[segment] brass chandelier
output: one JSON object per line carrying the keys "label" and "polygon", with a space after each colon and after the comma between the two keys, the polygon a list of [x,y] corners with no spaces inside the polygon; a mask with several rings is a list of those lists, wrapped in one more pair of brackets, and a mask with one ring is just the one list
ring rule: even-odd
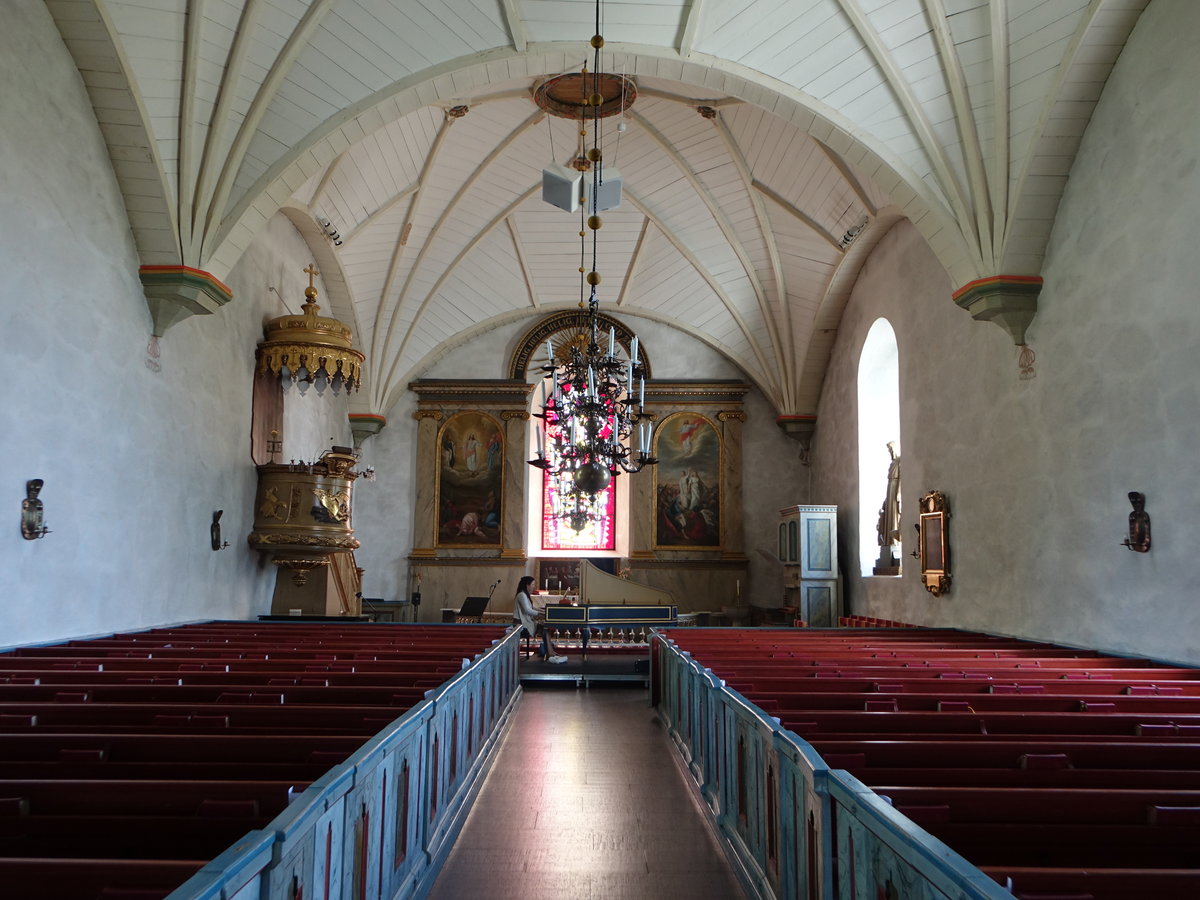
{"label": "brass chandelier", "polygon": [[[587,321],[577,338],[558,351],[548,339],[541,403],[537,456],[528,463],[560,478],[565,487],[560,509],[553,511],[578,532],[598,513],[599,496],[617,475],[658,463],[651,453],[652,422],[645,410],[645,368],[639,356],[638,337],[633,337],[625,358],[620,353],[613,328],[604,336],[600,330],[597,289],[602,279],[597,269],[598,233],[603,224],[598,211],[617,205],[610,190],[605,192],[604,162],[601,147],[601,118],[627,107],[624,77],[616,80],[622,94],[614,111],[604,89],[614,84],[614,78],[603,74],[601,65],[600,2],[596,2],[596,32],[590,42],[594,52],[592,71],[583,70],[581,97],[575,114],[584,130],[590,118],[592,146],[578,158],[578,166],[591,181],[590,190],[583,190],[580,198],[580,307],[586,302]],[[586,272],[587,233],[591,231],[591,270]]]}

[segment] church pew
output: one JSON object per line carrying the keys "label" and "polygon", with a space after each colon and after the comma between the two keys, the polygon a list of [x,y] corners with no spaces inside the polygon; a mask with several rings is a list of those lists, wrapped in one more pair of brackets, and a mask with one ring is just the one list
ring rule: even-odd
{"label": "church pew", "polygon": [[149,860],[139,859],[53,858],[22,858],[0,857],[0,882],[10,896],[24,900],[64,900],[68,898],[133,898],[164,897],[203,867],[207,860],[174,859]]}
{"label": "church pew", "polygon": [[0,846],[5,854],[12,857],[139,859],[174,859],[182,853],[197,858],[212,859],[248,832],[265,827],[273,817],[260,815],[198,816],[42,815],[31,814],[23,816],[0,816]]}
{"label": "church pew", "polygon": [[305,789],[309,782],[239,780],[235,781],[160,779],[132,780],[127,779],[97,780],[65,778],[61,779],[0,779],[0,817],[24,815],[111,815],[205,816],[218,817],[245,810],[248,804],[252,814],[273,816],[285,809],[292,797]]}
{"label": "church pew", "polygon": [[280,673],[282,677],[305,675],[314,677],[328,673],[351,675],[355,674],[383,676],[425,673],[445,680],[462,669],[461,659],[434,663],[426,661],[416,663],[384,661],[287,661],[281,662],[237,660],[220,661],[111,658],[58,662],[47,665],[44,660],[20,659],[10,660],[0,657],[0,676],[15,678],[43,672],[98,674],[123,672],[131,675],[168,676],[173,673],[180,677],[207,675],[269,676],[273,673]]}
{"label": "church pew", "polygon": [[177,669],[111,670],[95,671],[31,669],[27,670],[0,670],[0,693],[10,684],[85,685],[159,684],[164,685],[221,685],[231,688],[260,689],[284,686],[327,687],[388,687],[404,683],[438,680],[439,685],[459,672],[461,667],[457,665],[405,668],[389,672],[316,672],[292,668],[263,668],[259,671],[198,671],[181,673]]}
{"label": "church pew", "polygon": [[1067,693],[958,693],[952,683],[946,683],[941,693],[875,692],[871,693],[762,691],[749,688],[738,691],[749,700],[774,715],[812,709],[923,711],[944,712],[962,711],[979,713],[996,711],[1009,712],[1024,711],[1068,714],[1081,712],[1164,715],[1200,715],[1200,697],[1127,695],[1117,694],[1083,696]]}
{"label": "church pew", "polygon": [[93,652],[88,654],[47,652],[15,657],[14,659],[34,659],[49,663],[64,663],[77,668],[86,666],[105,667],[123,660],[157,661],[161,663],[174,663],[181,666],[190,663],[206,663],[210,665],[229,665],[244,662],[270,663],[278,667],[282,663],[290,663],[294,666],[329,665],[338,663],[347,665],[396,664],[444,664],[449,659],[473,658],[479,650],[473,647],[446,650],[415,650],[383,654],[361,655],[360,659],[350,655],[290,653],[250,654],[234,651],[187,650],[178,649],[138,652],[129,651]]}
{"label": "church pew", "polygon": [[783,677],[754,675],[747,678],[724,678],[726,685],[744,695],[751,693],[801,693],[934,694],[950,692],[961,694],[1073,695],[1083,698],[1091,696],[1122,696],[1200,698],[1200,681],[1177,681],[1169,683],[1143,682],[1127,679],[1043,679],[1035,677],[1007,677],[1001,682],[991,676],[970,678],[902,677],[885,680],[874,678],[857,678]]}
{"label": "church pew", "polygon": [[875,768],[938,769],[1053,769],[1164,770],[1200,771],[1200,742],[1137,741],[1131,738],[1121,741],[1083,741],[1047,735],[1039,738],[996,739],[990,736],[961,741],[944,739],[940,736],[914,740],[894,740],[879,737],[853,740],[830,740],[814,739],[810,743],[832,768],[848,768],[867,784],[875,780],[869,773]]}
{"label": "church pew", "polygon": [[915,821],[1001,823],[1155,824],[1168,827],[1174,824],[1200,825],[1200,791],[1136,789],[1115,786],[1085,789],[1018,787],[887,786],[873,789],[881,796],[890,801],[894,808]]}
{"label": "church pew", "polygon": [[925,821],[919,825],[977,866],[1020,866],[1144,868],[1187,868],[1196,864],[1196,849],[1200,844],[1200,826],[1112,825],[1022,823],[1018,824],[948,823]]}
{"label": "church pew", "polygon": [[0,706],[10,703],[96,703],[219,704],[359,706],[410,706],[424,698],[424,693],[440,684],[432,679],[414,679],[410,682],[381,686],[240,686],[220,684],[196,685],[140,685],[136,684],[110,685],[0,685]]}
{"label": "church pew", "polygon": [[1200,726],[1200,716],[1173,714],[1158,715],[1149,713],[1073,713],[994,711],[976,713],[904,711],[783,710],[775,713],[784,727],[810,741],[832,733],[861,735],[865,738],[881,738],[898,733],[935,735],[949,733],[1056,735],[1066,739],[1075,734],[1101,734],[1130,739],[1147,726],[1186,727],[1186,731],[1176,729],[1176,734],[1189,734],[1200,739],[1200,731],[1192,732],[1192,726]]}
{"label": "church pew", "polygon": [[57,761],[64,764],[84,763],[151,762],[187,763],[213,761],[225,761],[239,763],[323,763],[326,769],[343,760],[363,743],[360,737],[351,736],[310,734],[186,734],[141,735],[137,734],[75,733],[30,732],[7,733],[0,743],[0,761],[9,762]]}
{"label": "church pew", "polygon": [[85,703],[0,703],[0,734],[9,734],[30,729],[113,733],[136,732],[188,732],[214,730],[233,733],[248,732],[334,733],[361,735],[363,740],[377,733],[401,715],[413,703],[374,707],[357,707],[305,705],[118,703],[89,702]]}
{"label": "church pew", "polygon": [[[0,780],[58,780],[63,778],[89,780],[155,780],[168,781],[178,779],[181,773],[180,763],[175,760],[114,760],[93,754],[85,756],[69,756],[63,759],[50,755],[37,759],[0,759]],[[191,781],[285,781],[310,784],[327,772],[333,764],[323,757],[301,761],[187,760],[185,773]]]}
{"label": "church pew", "polygon": [[1010,890],[1018,900],[1037,900],[1041,898],[1063,898],[1069,900],[1143,900],[1166,897],[1200,897],[1200,869],[1146,869],[1040,867],[991,866],[983,868],[984,873]]}
{"label": "church pew", "polygon": [[1118,784],[1123,789],[1174,790],[1200,790],[1200,769],[1186,771],[1174,769],[1045,769],[948,767],[944,768],[918,767],[911,768],[878,766],[864,768],[855,764],[853,760],[844,760],[845,765],[840,765],[873,790],[885,792],[889,787],[1042,788],[1083,789],[1109,789]]}

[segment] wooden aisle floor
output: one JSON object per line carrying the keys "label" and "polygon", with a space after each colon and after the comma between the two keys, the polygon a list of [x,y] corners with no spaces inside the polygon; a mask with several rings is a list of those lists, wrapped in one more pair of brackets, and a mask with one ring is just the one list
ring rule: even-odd
{"label": "wooden aisle floor", "polygon": [[523,698],[461,833],[430,893],[430,900],[460,900],[464,898],[520,898],[524,900],[744,900],[744,895],[684,777],[669,738],[649,705],[646,690],[595,685],[585,691],[566,684],[525,686]]}

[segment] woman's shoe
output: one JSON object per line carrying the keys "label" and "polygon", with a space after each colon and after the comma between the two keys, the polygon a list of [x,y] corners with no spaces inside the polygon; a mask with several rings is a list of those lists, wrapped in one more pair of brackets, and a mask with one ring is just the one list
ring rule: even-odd
{"label": "woman's shoe", "polygon": [[545,661],[551,664],[564,664],[568,662],[568,658],[566,656],[558,655],[552,655]]}

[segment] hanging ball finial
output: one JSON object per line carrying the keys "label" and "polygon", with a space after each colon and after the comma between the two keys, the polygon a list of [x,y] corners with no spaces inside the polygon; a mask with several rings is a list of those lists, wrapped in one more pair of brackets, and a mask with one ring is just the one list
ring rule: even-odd
{"label": "hanging ball finial", "polygon": [[573,479],[576,486],[581,490],[589,494],[596,494],[606,489],[611,481],[611,472],[599,462],[593,461],[584,464],[575,472]]}
{"label": "hanging ball finial", "polygon": [[592,286],[596,286],[600,284],[601,280],[601,276],[597,271],[593,270],[587,274],[586,279],[587,283]]}
{"label": "hanging ball finial", "polygon": [[605,42],[603,36],[599,34],[595,34],[590,41],[590,45],[595,49],[599,49],[603,47]]}
{"label": "hanging ball finial", "polygon": [[600,229],[602,225],[602,218],[598,215],[588,216],[587,223],[588,228],[594,231]]}

